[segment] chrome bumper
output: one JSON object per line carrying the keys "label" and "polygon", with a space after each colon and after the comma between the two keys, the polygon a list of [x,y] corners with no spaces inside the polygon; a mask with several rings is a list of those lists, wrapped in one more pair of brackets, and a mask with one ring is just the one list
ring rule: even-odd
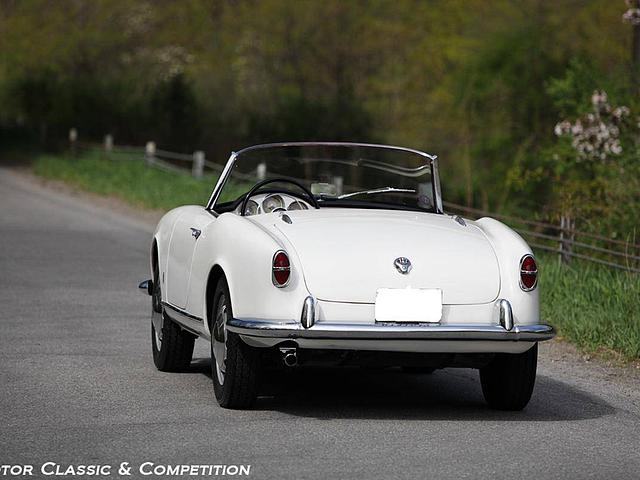
{"label": "chrome bumper", "polygon": [[380,323],[372,324],[316,323],[309,328],[304,328],[298,323],[282,323],[234,318],[229,321],[227,325],[228,330],[245,337],[281,339],[282,340],[310,339],[321,340],[422,340],[507,341],[514,341],[537,342],[551,339],[556,335],[553,327],[544,324],[528,325],[514,325],[509,331],[501,325],[476,325],[472,324],[458,325]]}

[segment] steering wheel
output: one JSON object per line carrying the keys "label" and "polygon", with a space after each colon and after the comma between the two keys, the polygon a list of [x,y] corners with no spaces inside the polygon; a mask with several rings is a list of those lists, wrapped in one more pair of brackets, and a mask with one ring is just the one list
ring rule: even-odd
{"label": "steering wheel", "polygon": [[[273,183],[288,183],[294,185],[304,192],[309,202],[315,209],[320,209],[317,201],[309,189],[297,181],[284,178],[273,178],[271,179],[263,180],[255,185],[245,194],[240,211],[240,216],[246,216],[246,208],[250,197],[257,193],[258,190],[265,185]],[[297,196],[288,192],[286,193],[293,196]]]}

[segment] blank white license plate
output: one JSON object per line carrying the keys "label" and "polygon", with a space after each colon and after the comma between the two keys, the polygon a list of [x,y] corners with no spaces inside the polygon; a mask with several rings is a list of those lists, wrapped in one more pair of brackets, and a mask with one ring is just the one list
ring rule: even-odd
{"label": "blank white license plate", "polygon": [[442,289],[377,289],[375,304],[375,321],[380,322],[414,322],[435,323],[440,322],[442,315]]}

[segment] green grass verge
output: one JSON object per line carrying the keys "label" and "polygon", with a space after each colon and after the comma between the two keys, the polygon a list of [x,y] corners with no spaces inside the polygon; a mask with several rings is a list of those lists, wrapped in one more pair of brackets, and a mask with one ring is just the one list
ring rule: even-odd
{"label": "green grass verge", "polygon": [[46,178],[60,180],[88,191],[103,195],[116,196],[134,205],[149,208],[168,210],[180,205],[195,204],[204,205],[208,200],[217,177],[206,177],[200,180],[195,179],[188,175],[175,174],[148,167],[140,156],[115,154],[108,158],[99,152],[90,152],[77,157],[51,156],[41,156],[35,159],[33,167],[34,173]]}
{"label": "green grass verge", "polygon": [[627,360],[640,359],[640,275],[620,271],[576,260],[569,265],[560,265],[556,256],[545,255],[539,257],[540,269],[541,317],[558,328],[560,335],[576,344],[582,349],[590,352],[611,351],[619,353]]}
{"label": "green grass verge", "polygon": [[[544,321],[552,324],[558,328],[560,335],[589,352],[606,351],[616,352],[629,360],[640,358],[640,275],[630,274],[575,260],[571,265],[560,265],[555,256],[543,255],[539,257],[540,268],[541,314]],[[167,210],[180,205],[206,203],[216,179],[212,177],[196,180],[187,175],[178,175],[147,167],[140,158],[123,158],[120,154],[112,159],[105,158],[100,152],[94,152],[75,158],[48,156],[42,156],[36,159],[34,166],[35,173],[44,177],[64,181],[95,193],[106,195],[115,195],[135,205]]]}

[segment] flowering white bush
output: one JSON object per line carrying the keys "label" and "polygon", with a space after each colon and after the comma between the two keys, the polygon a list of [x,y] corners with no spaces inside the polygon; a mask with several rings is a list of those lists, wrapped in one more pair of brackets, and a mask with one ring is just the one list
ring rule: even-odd
{"label": "flowering white bush", "polygon": [[577,151],[577,160],[596,160],[604,162],[611,156],[616,156],[621,154],[623,150],[620,140],[620,134],[625,120],[630,114],[629,108],[625,106],[612,108],[608,101],[606,91],[596,90],[592,96],[593,113],[589,113],[573,123],[566,120],[556,124],[554,131],[557,136],[572,136],[572,147]]}
{"label": "flowering white bush", "polygon": [[624,13],[622,17],[623,21],[629,23],[633,25],[640,25],[640,0],[625,0],[628,7],[628,10]]}

